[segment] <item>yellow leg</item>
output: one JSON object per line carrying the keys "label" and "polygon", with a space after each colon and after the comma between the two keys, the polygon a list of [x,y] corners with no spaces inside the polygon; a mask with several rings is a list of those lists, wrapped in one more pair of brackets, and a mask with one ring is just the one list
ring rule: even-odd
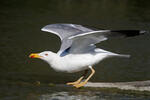
{"label": "yellow leg", "polygon": [[84,75],[83,73],[82,77],[80,77],[77,81],[73,82],[70,82],[66,84],[68,85],[74,85],[79,84],[86,75],[88,71],[89,70],[85,70]]}
{"label": "yellow leg", "polygon": [[92,76],[94,75],[95,71],[92,67],[93,66],[89,66],[89,67],[91,70],[92,71],[88,78],[83,82],[82,82],[78,84],[73,85],[77,88],[79,88],[85,85]]}

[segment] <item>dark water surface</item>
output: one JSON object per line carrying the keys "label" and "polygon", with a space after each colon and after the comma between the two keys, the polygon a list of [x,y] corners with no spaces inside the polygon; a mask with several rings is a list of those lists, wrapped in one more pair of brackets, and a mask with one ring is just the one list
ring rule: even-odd
{"label": "dark water surface", "polygon": [[129,93],[127,92],[116,92],[103,89],[100,90],[96,89],[98,90],[88,88],[76,89],[71,87],[67,87],[63,85],[56,85],[52,86],[42,85],[39,86],[34,84],[35,85],[33,85],[26,83],[19,83],[21,84],[11,85],[13,84],[5,85],[1,85],[0,90],[1,88],[0,95],[1,100],[150,100],[150,97],[147,95],[143,93],[144,94],[138,93],[134,94],[134,92]]}
{"label": "dark water surface", "polygon": [[[56,52],[59,50],[60,45],[60,41],[58,37],[52,34],[39,31],[42,27],[48,24],[59,23],[72,23],[90,26],[101,29],[133,29],[150,30],[150,1],[146,0],[11,0],[7,1],[1,0],[0,3],[0,69],[0,83],[8,84],[10,82],[26,82],[33,83],[39,81],[46,84],[49,83],[65,83],[68,81],[74,80],[80,76],[80,73],[70,74],[56,72],[50,68],[48,64],[38,59],[29,59],[28,56],[31,52],[41,52],[46,50],[50,50]],[[103,81],[107,82],[118,81],[127,81],[146,80],[150,80],[150,35],[146,34],[144,35],[131,38],[117,39],[109,40],[97,45],[99,47],[113,52],[132,55],[130,59],[117,58],[113,58],[107,59],[100,63],[95,66],[96,72],[95,76],[90,80],[92,81],[99,82]],[[11,89],[6,84],[3,88],[1,85],[0,92],[3,92],[0,96],[1,97],[7,96],[4,100],[17,100],[14,96],[25,96],[26,91],[31,91],[31,95],[37,90],[35,89],[33,90],[27,87],[18,87],[14,85]],[[53,89],[49,92],[45,91],[42,87],[38,91],[44,90],[44,92],[38,94],[40,100],[52,100],[47,97],[52,97],[56,94],[59,93],[65,97],[72,98],[72,96],[68,90],[63,91],[63,88],[59,91]],[[94,100],[98,97],[93,94],[93,100]],[[101,100],[118,100],[116,99],[105,99],[105,98]],[[19,92],[19,91],[23,89],[23,93]],[[99,91],[98,95],[101,95]],[[109,94],[108,97],[112,97]],[[73,98],[77,99],[79,98],[74,97]],[[128,100],[127,98],[122,100]],[[120,100],[121,96],[118,99]]]}

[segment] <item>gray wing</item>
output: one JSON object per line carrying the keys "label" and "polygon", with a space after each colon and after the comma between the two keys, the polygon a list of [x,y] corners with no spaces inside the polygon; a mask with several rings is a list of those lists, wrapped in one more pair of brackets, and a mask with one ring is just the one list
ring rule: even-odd
{"label": "gray wing", "polygon": [[92,49],[95,48],[95,44],[108,39],[108,38],[117,37],[128,37],[143,34],[141,33],[145,33],[145,31],[135,30],[112,30],[114,31],[108,30],[101,30],[95,31],[91,29],[81,26],[83,25],[71,24],[51,24],[42,28],[41,30],[44,31],[50,32],[59,36],[62,42],[60,50],[59,49],[58,54],[60,54],[69,48],[69,52],[72,53],[78,53],[87,51]]}
{"label": "gray wing", "polygon": [[41,29],[43,31],[50,32],[59,36],[61,40],[65,39],[71,36],[74,36],[81,33],[93,31],[93,30],[90,29],[82,26],[81,25],[73,24],[49,24],[51,25],[47,25]]}
{"label": "gray wing", "polygon": [[98,30],[100,31],[96,31],[88,32],[84,33],[69,37],[69,39],[73,41],[72,45],[70,49],[70,53],[83,53],[95,48],[95,47],[94,43],[95,44],[108,39],[110,38],[119,37],[129,37],[139,35],[144,33],[147,31],[133,30],[113,30],[115,31],[107,30]]}
{"label": "gray wing", "polygon": [[70,53],[75,53],[73,54],[78,53],[84,53],[89,51],[95,48],[96,47],[95,44],[108,39],[107,38],[105,35],[102,35],[107,32],[109,32],[109,30],[99,30],[101,31],[96,31],[88,32],[83,34],[79,34],[75,36],[69,37],[69,39],[73,41],[73,42],[70,49]]}
{"label": "gray wing", "polygon": [[93,31],[94,30],[81,26],[83,25],[71,24],[49,24],[51,25],[47,25],[40,30],[48,32],[55,34],[60,37],[62,43],[61,44],[60,50],[58,52],[59,54],[63,52],[65,49],[69,48],[72,44],[72,40],[67,38],[69,38],[69,37],[84,33]]}

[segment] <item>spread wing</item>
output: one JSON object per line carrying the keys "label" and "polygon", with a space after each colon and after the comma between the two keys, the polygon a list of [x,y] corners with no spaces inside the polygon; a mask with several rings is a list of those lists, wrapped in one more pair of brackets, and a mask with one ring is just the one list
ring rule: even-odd
{"label": "spread wing", "polygon": [[71,24],[51,24],[46,26],[41,29],[43,31],[49,32],[58,35],[60,38],[62,43],[61,44],[60,51],[59,49],[58,54],[63,55],[64,55],[66,51],[70,53],[82,53],[90,50],[95,48],[97,46],[93,45],[95,44],[108,39],[110,38],[117,37],[128,37],[143,34],[141,33],[145,33],[145,31],[135,30],[103,30],[99,30],[95,31],[91,29],[81,26],[83,25]]}
{"label": "spread wing", "polygon": [[61,44],[60,50],[57,52],[60,54],[65,50],[71,46],[72,44],[72,40],[68,39],[69,37],[77,35],[82,33],[89,32],[93,31],[94,30],[81,26],[83,25],[71,24],[49,24],[51,25],[47,25],[40,30],[48,32],[55,34],[60,38],[62,43]]}
{"label": "spread wing", "polygon": [[69,37],[70,40],[74,40],[73,41],[72,45],[70,49],[70,53],[83,53],[92,49],[96,47],[95,46],[94,44],[98,43],[105,40],[116,37],[129,37],[139,35],[145,33],[145,31],[135,30],[113,30],[115,31],[107,30],[98,30],[100,31],[95,31],[84,33]]}

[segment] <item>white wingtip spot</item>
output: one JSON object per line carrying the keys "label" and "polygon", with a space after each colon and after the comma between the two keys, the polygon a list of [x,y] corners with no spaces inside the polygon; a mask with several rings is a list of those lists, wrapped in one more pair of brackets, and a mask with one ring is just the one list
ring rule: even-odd
{"label": "white wingtip spot", "polygon": [[141,34],[143,34],[147,32],[145,30],[141,30],[140,33]]}

